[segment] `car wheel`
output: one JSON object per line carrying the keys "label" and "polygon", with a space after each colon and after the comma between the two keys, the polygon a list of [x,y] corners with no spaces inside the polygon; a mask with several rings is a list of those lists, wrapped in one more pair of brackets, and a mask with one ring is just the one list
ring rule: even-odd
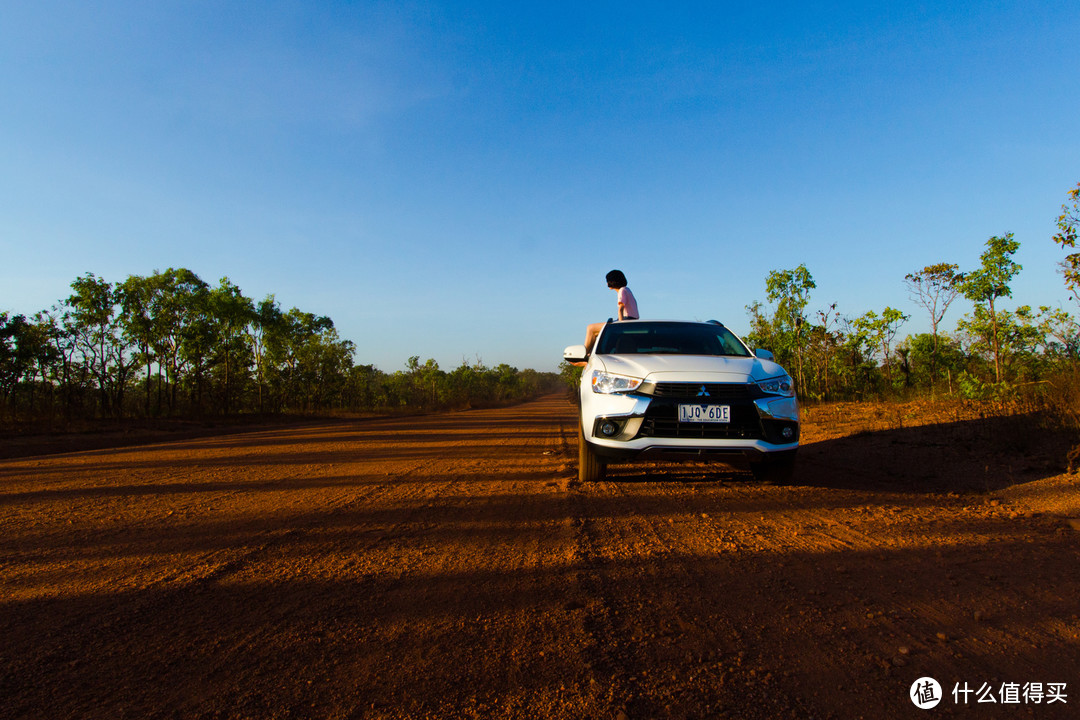
{"label": "car wheel", "polygon": [[583,429],[579,423],[579,459],[578,463],[579,479],[582,483],[600,481],[606,476],[606,465],[594,451],[585,438]]}
{"label": "car wheel", "polygon": [[796,451],[792,450],[767,455],[760,461],[751,463],[750,468],[756,480],[781,485],[788,485],[793,481],[795,467]]}

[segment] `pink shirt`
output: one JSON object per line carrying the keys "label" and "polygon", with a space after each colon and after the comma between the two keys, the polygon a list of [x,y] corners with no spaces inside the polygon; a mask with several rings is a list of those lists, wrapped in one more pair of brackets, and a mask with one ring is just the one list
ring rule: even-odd
{"label": "pink shirt", "polygon": [[618,290],[618,302],[621,308],[619,320],[628,319],[636,319],[640,317],[636,300],[634,296],[628,287],[623,287]]}

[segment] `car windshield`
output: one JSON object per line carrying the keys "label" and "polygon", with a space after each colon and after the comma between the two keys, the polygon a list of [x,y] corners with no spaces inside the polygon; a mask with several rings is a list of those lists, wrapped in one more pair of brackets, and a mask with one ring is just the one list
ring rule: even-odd
{"label": "car windshield", "polygon": [[750,357],[749,351],[735,335],[721,325],[711,324],[635,321],[606,324],[598,341],[597,352],[601,354],[665,354]]}

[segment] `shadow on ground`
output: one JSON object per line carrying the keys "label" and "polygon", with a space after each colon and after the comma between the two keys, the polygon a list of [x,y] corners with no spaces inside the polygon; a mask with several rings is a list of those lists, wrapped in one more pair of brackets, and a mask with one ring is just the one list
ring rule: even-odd
{"label": "shadow on ground", "polygon": [[[974,419],[890,429],[863,431],[849,436],[806,442],[800,449],[793,485],[861,490],[882,490],[911,493],[992,492],[1066,473],[1069,451],[1078,441],[1074,435],[1032,414]],[[609,479],[621,482],[706,482],[711,481],[754,482],[745,466],[697,463],[675,464],[651,463],[609,466]]]}

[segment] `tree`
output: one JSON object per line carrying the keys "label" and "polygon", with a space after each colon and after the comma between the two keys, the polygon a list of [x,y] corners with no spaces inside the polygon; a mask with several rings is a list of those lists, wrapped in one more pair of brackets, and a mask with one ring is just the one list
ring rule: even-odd
{"label": "tree", "polygon": [[769,300],[777,303],[774,323],[786,347],[777,349],[793,354],[796,361],[796,373],[797,387],[802,388],[805,379],[803,366],[804,346],[803,338],[808,331],[805,312],[810,292],[816,285],[805,264],[801,264],[793,270],[771,271],[766,280],[767,295]]}
{"label": "tree", "polygon": [[1048,340],[1046,350],[1048,354],[1065,359],[1073,364],[1080,360],[1080,325],[1075,318],[1063,309],[1053,309],[1043,306],[1040,310],[1040,320],[1044,328],[1045,335]]}
{"label": "tree", "polygon": [[[959,376],[966,366],[967,358],[959,341],[947,334],[935,337],[928,333],[919,333],[906,338],[897,346],[897,352],[906,354],[909,364],[910,377],[914,385],[934,387],[935,382],[943,378],[947,380],[949,391],[952,392],[952,379]],[[931,375],[931,366],[934,373],[940,377],[935,378]]]}
{"label": "tree", "polygon": [[353,365],[355,346],[351,341],[341,339],[331,322],[329,327],[324,329],[310,340],[306,347],[304,360],[305,370],[306,392],[311,399],[315,410],[341,406],[347,390],[347,379],[349,370]]}
{"label": "tree", "polygon": [[875,311],[869,311],[855,320],[854,325],[857,329],[869,348],[880,349],[888,381],[892,383],[891,360],[892,352],[891,347],[899,328],[909,317],[900,311],[887,306],[879,317]]}
{"label": "tree", "polygon": [[204,351],[200,345],[206,334],[206,306],[205,297],[210,287],[191,270],[169,268],[163,272],[156,272],[151,276],[152,290],[150,309],[155,354],[158,359],[159,371],[164,370],[165,382],[159,382],[159,407],[161,386],[168,384],[169,388],[168,398],[170,411],[177,412],[177,393],[192,362],[199,362]]}
{"label": "tree", "polygon": [[[201,411],[205,395],[217,410],[229,413],[256,408],[269,411],[371,410],[397,406],[435,408],[520,400],[553,389],[556,375],[502,365],[489,370],[479,360],[446,374],[433,359],[421,364],[417,355],[410,359],[409,371],[388,376],[372,366],[355,366],[355,344],[339,337],[331,319],[294,309],[284,314],[271,294],[256,307],[227,277],[212,289],[190,270],[170,268],[114,284],[88,273],[73,282],[71,296],[32,318],[0,311],[0,418],[13,418],[28,408],[31,421],[41,416],[34,411],[61,407],[70,417],[80,413],[121,416],[131,410],[130,391],[138,387],[134,405],[154,413],[153,394],[156,372],[157,412],[190,416]],[[145,367],[145,392],[135,377]],[[252,383],[257,381],[258,405]]]}
{"label": "tree", "polygon": [[10,316],[6,311],[0,314],[0,396],[8,396],[14,414],[15,405],[14,398],[19,381],[25,372],[28,364],[28,359],[25,352],[23,338],[29,325],[23,315]]}
{"label": "tree", "polygon": [[419,356],[411,356],[405,364],[410,377],[411,387],[410,401],[422,407],[436,406],[440,400],[440,388],[446,375],[439,367],[437,362],[429,357],[423,365],[419,361]]}
{"label": "tree", "polygon": [[1012,297],[1009,283],[1023,267],[1013,261],[1012,257],[1019,248],[1019,242],[1015,240],[1012,233],[1007,233],[1004,237],[993,236],[986,243],[987,248],[981,255],[981,265],[979,269],[967,274],[961,282],[961,289],[965,297],[978,304],[983,302],[987,307],[992,336],[992,347],[994,358],[995,380],[998,384],[1002,381],[1000,350],[1000,341],[998,329],[998,314],[995,304],[1000,297]]}
{"label": "tree", "polygon": [[349,396],[348,407],[373,409],[387,406],[389,401],[385,388],[386,375],[372,365],[354,365],[348,369],[347,390]]}
{"label": "tree", "polygon": [[280,335],[282,331],[283,315],[275,298],[272,294],[267,296],[254,308],[254,320],[249,324],[247,339],[251,347],[252,356],[255,364],[255,371],[257,388],[258,408],[260,413],[265,411],[266,368],[268,348],[267,343],[269,338]]}
{"label": "tree", "polygon": [[308,410],[314,397],[308,390],[312,390],[312,384],[317,371],[317,351],[315,347],[321,335],[334,330],[333,322],[327,317],[319,316],[292,308],[275,322],[266,338],[268,365],[267,370],[279,404],[287,408]]}
{"label": "tree", "polygon": [[765,314],[762,303],[757,300],[745,307],[750,319],[750,330],[744,338],[751,347],[767,349],[778,355],[782,354],[782,349],[778,343],[773,320]]}
{"label": "tree", "polygon": [[64,413],[70,416],[75,413],[82,399],[83,388],[80,377],[83,373],[82,364],[78,362],[78,351],[73,330],[63,303],[58,303],[48,310],[36,313],[34,317],[35,323],[42,328],[42,336],[48,344],[48,348],[43,350],[46,357],[43,361],[42,371],[49,381],[58,385]]}
{"label": "tree", "polygon": [[[831,366],[834,357],[842,344],[841,333],[832,331],[831,326],[840,321],[842,316],[836,309],[838,304],[832,303],[827,309],[816,312],[820,324],[813,327],[809,336],[809,345],[811,349],[812,359],[816,357],[818,370],[817,387],[819,391],[817,397],[827,399],[830,395],[831,386],[830,384]],[[808,392],[810,388],[804,388],[804,392]]]}
{"label": "tree", "polygon": [[858,395],[873,387],[873,379],[875,367],[871,357],[875,349],[875,345],[865,322],[860,322],[861,318],[853,320],[844,317],[845,329],[843,333],[844,341],[842,348],[846,359],[845,364],[845,375],[850,379],[851,389]]}
{"label": "tree", "polygon": [[930,316],[933,342],[932,351],[929,359],[931,392],[933,391],[936,374],[936,366],[939,331],[939,325],[949,307],[960,293],[960,285],[964,277],[958,270],[958,265],[944,263],[925,266],[922,270],[905,276],[905,283],[909,290],[911,299],[926,309]]}
{"label": "tree", "polygon": [[[1080,226],[1080,182],[1077,187],[1068,192],[1070,200],[1063,204],[1061,214],[1056,221],[1059,232],[1052,237],[1053,241],[1065,248],[1075,249],[1078,237],[1078,226]],[[1066,285],[1075,300],[1080,303],[1080,253],[1073,252],[1067,255],[1064,261],[1060,264]]]}
{"label": "tree", "polygon": [[207,298],[219,364],[223,371],[222,396],[223,410],[226,415],[230,412],[237,368],[236,358],[248,349],[243,342],[249,326],[256,320],[255,309],[251,300],[243,295],[240,289],[230,281],[228,277],[223,277],[220,281],[219,287],[209,291]]}
{"label": "tree", "polygon": [[28,321],[23,325],[18,342],[18,354],[23,362],[23,378],[28,388],[30,412],[34,412],[36,391],[39,386],[51,399],[53,386],[50,380],[50,374],[60,358],[53,342],[55,330],[50,319],[39,313],[34,316],[32,323]]}
{"label": "tree", "polygon": [[117,287],[122,312],[120,320],[125,336],[138,347],[142,359],[146,367],[145,404],[145,412],[148,417],[151,413],[151,387],[153,363],[158,359],[157,350],[160,345],[157,326],[155,322],[155,305],[161,287],[158,275],[147,277],[132,275]]}
{"label": "tree", "polygon": [[133,361],[127,356],[128,344],[122,337],[117,311],[118,294],[112,283],[88,273],[72,282],[73,293],[65,302],[68,312],[65,319],[89,372],[94,379],[99,393],[101,413],[122,415],[124,390]]}
{"label": "tree", "polygon": [[968,337],[969,351],[975,356],[991,354],[996,341],[999,355],[998,361],[1003,379],[1026,381],[1042,376],[1045,369],[1045,352],[1040,355],[1039,350],[1047,346],[1046,328],[1041,317],[1028,306],[1021,306],[1014,312],[1000,310],[992,317],[987,307],[976,306],[973,315],[966,315],[958,324],[958,330]]}

